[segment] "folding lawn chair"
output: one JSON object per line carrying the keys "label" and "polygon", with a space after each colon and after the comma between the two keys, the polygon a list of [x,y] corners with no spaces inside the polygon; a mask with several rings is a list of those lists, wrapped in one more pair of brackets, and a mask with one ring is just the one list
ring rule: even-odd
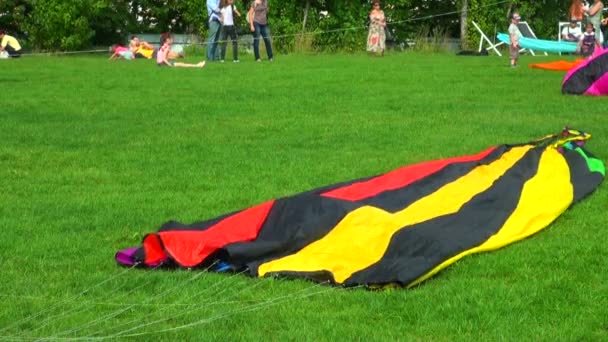
{"label": "folding lawn chair", "polygon": [[[523,37],[534,39],[538,39],[526,21],[522,21],[518,23],[518,27]],[[529,49],[521,49],[520,52],[522,52],[526,50],[528,50],[532,56],[536,56],[535,52],[533,50]],[[547,52],[544,52],[544,55],[548,55]]]}
{"label": "folding lawn chair", "polygon": [[492,49],[498,56],[502,56],[501,52],[495,48],[505,43],[501,42],[500,42],[496,44],[492,42],[475,21],[471,21],[474,26],[477,30],[481,36],[479,46],[479,50],[477,51],[481,52],[484,47],[484,40],[488,45],[488,47],[486,47],[486,50]]}

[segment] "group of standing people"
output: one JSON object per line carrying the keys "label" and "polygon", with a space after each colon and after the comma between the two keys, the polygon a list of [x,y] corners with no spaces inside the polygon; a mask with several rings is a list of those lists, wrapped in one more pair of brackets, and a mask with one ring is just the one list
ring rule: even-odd
{"label": "group of standing people", "polygon": [[601,0],[592,0],[591,4],[582,0],[572,0],[569,10],[570,21],[576,23],[577,25],[584,22],[586,28],[590,23],[593,27],[594,36],[598,46],[602,46],[604,40],[604,36],[602,30],[602,26],[606,26],[608,23],[608,19],[602,19],[604,5]]}
{"label": "group of standing people", "polygon": [[[209,36],[207,42],[207,59],[210,61],[224,61],[228,39],[232,42],[233,58],[233,62],[238,63],[238,44],[237,39],[236,20],[242,16],[233,0],[207,0],[207,9],[209,17]],[[269,62],[273,60],[273,54],[268,25],[268,13],[269,11],[268,0],[253,0],[246,17],[250,30],[253,34],[253,42],[254,56],[256,61],[261,61],[259,46],[260,35],[263,38]],[[219,45],[220,51],[217,50]]]}
{"label": "group of standing people", "polygon": [[[608,19],[602,19],[602,14],[604,6],[602,0],[592,0],[592,4],[582,0],[572,0],[568,11],[570,22],[568,26],[564,27],[561,33],[562,39],[568,41],[577,43],[577,52],[584,56],[588,56],[592,54],[596,47],[600,47],[605,46],[603,29],[608,23]],[[584,31],[580,28],[584,26]]]}

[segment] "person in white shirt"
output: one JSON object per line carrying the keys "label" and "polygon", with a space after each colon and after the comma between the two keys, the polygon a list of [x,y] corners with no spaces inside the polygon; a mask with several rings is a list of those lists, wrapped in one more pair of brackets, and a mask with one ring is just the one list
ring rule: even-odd
{"label": "person in white shirt", "polygon": [[561,32],[562,38],[563,41],[577,42],[579,41],[582,35],[582,31],[579,25],[578,24],[577,20],[573,19],[572,19],[569,25],[564,27]]}
{"label": "person in white shirt", "polygon": [[234,15],[240,17],[241,15],[238,10],[234,4],[234,0],[227,0],[224,6],[220,9],[221,15],[222,26],[221,35],[221,62],[224,62],[226,52],[227,42],[228,35],[232,43],[233,57],[233,63],[239,63],[238,52],[238,46],[236,29],[234,21]]}

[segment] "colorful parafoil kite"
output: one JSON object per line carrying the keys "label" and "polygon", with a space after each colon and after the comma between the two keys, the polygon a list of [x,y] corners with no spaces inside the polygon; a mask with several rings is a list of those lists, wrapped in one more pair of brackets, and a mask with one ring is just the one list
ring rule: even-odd
{"label": "colorful parafoil kite", "polygon": [[594,54],[591,58],[585,61],[569,71],[564,78],[562,85],[562,94],[589,95],[599,96],[608,94],[608,49],[602,50],[597,49],[599,52]]}
{"label": "colorful parafoil kite", "polygon": [[274,275],[306,278],[346,286],[416,285],[469,254],[494,250],[527,237],[546,227],[570,206],[596,189],[605,177],[605,166],[582,146],[590,135],[577,131],[565,131],[530,143],[492,147],[477,154],[411,165],[377,176],[338,184],[266,202],[250,208],[202,222],[187,225],[168,221],[158,232],[146,235],[141,247],[117,252],[116,260],[123,265],[150,267],[168,266],[209,268],[213,270],[240,270],[255,277]]}

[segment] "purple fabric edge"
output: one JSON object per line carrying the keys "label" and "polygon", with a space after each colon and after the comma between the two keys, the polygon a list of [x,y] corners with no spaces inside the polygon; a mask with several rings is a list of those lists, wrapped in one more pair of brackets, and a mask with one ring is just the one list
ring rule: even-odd
{"label": "purple fabric edge", "polygon": [[[137,265],[133,257],[139,248],[137,247],[134,247],[121,250],[116,253],[115,258],[116,262],[124,266],[131,267]],[[142,264],[148,267],[153,268],[158,267],[168,259],[165,259],[161,261],[153,264]]]}
{"label": "purple fabric edge", "polygon": [[116,262],[124,266],[134,266],[135,264],[133,257],[138,248],[137,247],[133,247],[118,251],[115,256],[115,258]]}

